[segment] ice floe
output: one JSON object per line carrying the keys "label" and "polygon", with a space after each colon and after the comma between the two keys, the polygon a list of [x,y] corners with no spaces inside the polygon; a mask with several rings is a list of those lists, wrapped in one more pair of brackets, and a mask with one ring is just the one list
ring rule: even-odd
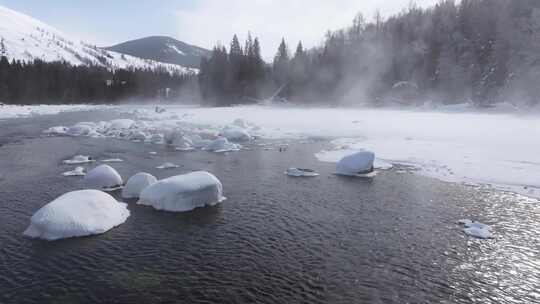
{"label": "ice floe", "polygon": [[130,178],[128,180],[125,186],[122,191],[122,197],[127,199],[132,198],[139,198],[142,191],[147,187],[157,182],[156,177],[147,173],[142,172],[136,174]]}
{"label": "ice floe", "polygon": [[117,158],[111,158],[113,159],[108,159],[100,160],[100,162],[105,163],[118,163],[123,162],[123,159]]}
{"label": "ice floe", "polygon": [[79,167],[81,166],[77,167],[74,170],[65,172],[61,175],[66,176],[84,176],[87,174],[83,171],[85,170],[84,167]]}
{"label": "ice floe", "polygon": [[311,169],[294,168],[290,168],[285,171],[285,173],[286,175],[294,177],[315,177],[320,175],[314,171]]}
{"label": "ice floe", "polygon": [[463,230],[464,232],[465,233],[470,236],[481,239],[488,239],[493,238],[492,229],[490,225],[484,224],[480,222],[476,222],[468,219],[464,219],[457,222],[465,227]]}
{"label": "ice floe", "polygon": [[231,141],[249,141],[253,138],[252,137],[247,130],[235,125],[230,125],[222,129],[220,134],[224,137]]}
{"label": "ice floe", "polygon": [[336,168],[336,173],[340,175],[352,176],[356,176],[369,174],[373,172],[374,168],[375,154],[369,151],[361,151],[344,157],[337,163]]}
{"label": "ice floe", "polygon": [[96,161],[91,158],[93,157],[81,155],[77,155],[72,158],[73,159],[65,160],[63,162],[64,164],[71,165],[82,164],[87,163],[91,163]]}
{"label": "ice floe", "polygon": [[112,196],[103,192],[96,190],[82,190],[67,193],[54,200],[37,211],[31,218],[30,226],[24,231],[24,235],[34,238],[39,238],[52,241],[65,238],[78,237],[104,233],[113,228],[125,222],[130,214],[126,204],[117,202]]}
{"label": "ice floe", "polygon": [[182,175],[175,176],[160,181],[144,189],[141,194],[138,204],[151,206],[158,210],[162,210],[176,212],[183,212],[190,211],[198,207],[211,206],[218,204],[226,199],[223,195],[223,188],[221,182],[213,175],[207,172],[200,171]]}
{"label": "ice floe", "polygon": [[168,162],[165,163],[161,165],[156,167],[156,169],[171,169],[178,168],[181,166]]}
{"label": "ice floe", "polygon": [[241,145],[229,142],[227,138],[221,137],[211,142],[206,146],[202,149],[204,150],[219,153],[225,152],[238,151],[241,149]]}
{"label": "ice floe", "polygon": [[103,164],[89,171],[85,177],[84,182],[85,186],[91,189],[94,189],[106,191],[113,191],[122,188],[123,182],[122,178],[118,172],[113,168],[109,165]]}

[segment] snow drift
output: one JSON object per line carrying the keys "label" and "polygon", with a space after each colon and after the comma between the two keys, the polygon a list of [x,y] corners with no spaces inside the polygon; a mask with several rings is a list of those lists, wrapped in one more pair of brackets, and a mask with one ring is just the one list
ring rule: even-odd
{"label": "snow drift", "polygon": [[201,171],[182,175],[175,176],[160,181],[144,189],[141,194],[138,204],[143,205],[151,206],[158,210],[177,212],[183,212],[190,211],[198,207],[213,206],[225,200],[223,196],[223,188],[221,182],[213,175],[207,172]]}
{"label": "snow drift", "polygon": [[125,222],[130,215],[129,211],[126,204],[117,202],[113,197],[103,192],[95,190],[84,190],[66,193],[54,200],[40,209],[32,216],[30,226],[24,231],[24,235],[34,238],[39,238],[51,241],[66,238],[85,236],[104,233],[109,230]]}

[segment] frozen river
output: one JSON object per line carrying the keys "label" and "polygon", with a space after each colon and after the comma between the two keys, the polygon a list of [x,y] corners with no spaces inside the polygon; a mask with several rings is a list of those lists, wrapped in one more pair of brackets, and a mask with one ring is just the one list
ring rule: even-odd
{"label": "frozen river", "polygon": [[[202,152],[182,153],[161,145],[143,144],[109,138],[70,137],[46,137],[41,132],[49,127],[133,116],[109,111],[75,112],[0,121],[0,303],[326,303],[535,303],[540,301],[540,205],[533,199],[484,187],[450,183],[412,173],[416,168],[398,166],[380,173],[372,180],[343,178],[333,175],[335,165],[317,160],[314,154],[335,145],[324,139],[306,142],[292,133],[286,153],[256,145],[246,145],[252,149],[224,154]],[[207,170],[221,179],[228,200],[219,206],[180,214],[163,213],[129,202],[131,216],[126,223],[100,236],[49,242],[31,240],[22,236],[32,214],[42,206],[63,193],[83,187],[81,179],[60,176],[71,167],[60,163],[76,154],[90,155],[97,159],[120,158],[125,162],[112,164],[125,179],[142,170],[161,178],[196,170]],[[467,237],[456,222],[464,217],[479,220],[493,227],[495,239],[479,240]],[[296,179],[285,176],[282,171],[291,166],[311,167],[322,175],[312,179]],[[228,117],[216,122],[220,115],[209,115],[206,122],[201,109],[193,109],[186,118],[204,124],[231,122]],[[280,126],[266,126],[263,118],[252,117],[264,128],[279,137]],[[182,167],[165,171],[154,168],[165,162],[174,162]],[[351,124],[369,127],[371,120],[355,122],[347,117]],[[161,123],[179,118],[162,116]],[[358,138],[356,133],[341,135]],[[299,113],[288,112],[291,118]]]}

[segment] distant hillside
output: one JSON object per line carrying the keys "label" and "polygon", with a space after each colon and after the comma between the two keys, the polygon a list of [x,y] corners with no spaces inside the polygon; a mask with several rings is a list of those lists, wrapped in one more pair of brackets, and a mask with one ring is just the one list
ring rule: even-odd
{"label": "distant hillside", "polygon": [[38,20],[0,5],[0,56],[4,56],[11,60],[18,60],[29,62],[38,59],[46,62],[63,61],[76,66],[85,65],[95,65],[111,69],[122,68],[164,69],[176,73],[188,73],[196,71],[177,64],[163,63],[147,59],[143,59],[98,48],[92,44],[69,37],[60,31]]}
{"label": "distant hillside", "polygon": [[198,68],[202,57],[208,57],[211,55],[209,50],[188,44],[169,37],[157,36],[153,36],[125,42],[114,46],[103,48],[107,50],[130,55],[138,57],[167,63],[180,65],[194,68]]}

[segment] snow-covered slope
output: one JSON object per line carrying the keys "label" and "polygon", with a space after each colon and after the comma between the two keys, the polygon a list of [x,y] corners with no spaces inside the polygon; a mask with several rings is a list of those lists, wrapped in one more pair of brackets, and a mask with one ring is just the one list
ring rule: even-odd
{"label": "snow-covered slope", "polygon": [[108,50],[131,55],[133,56],[174,64],[178,64],[184,66],[198,68],[203,57],[209,57],[211,52],[205,49],[185,43],[169,37],[153,36],[126,42],[106,48]]}
{"label": "snow-covered slope", "polygon": [[173,64],[164,63],[135,57],[101,49],[88,43],[72,39],[58,30],[38,20],[0,5],[0,56],[5,56],[10,60],[32,61],[38,59],[48,62],[55,61],[64,61],[76,65],[88,65],[93,64],[113,69],[118,68],[164,68],[172,72],[179,73],[196,72],[196,70]]}

